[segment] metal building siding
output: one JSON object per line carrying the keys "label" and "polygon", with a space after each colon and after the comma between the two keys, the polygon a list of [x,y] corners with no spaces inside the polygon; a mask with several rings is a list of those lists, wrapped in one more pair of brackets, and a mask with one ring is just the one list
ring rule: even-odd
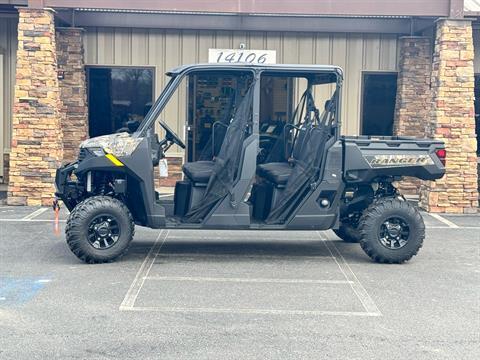
{"label": "metal building siding", "polygon": [[472,36],[473,36],[474,54],[474,73],[479,75],[480,71],[480,29],[473,29]]}
{"label": "metal building siding", "polygon": [[3,156],[4,152],[8,153],[10,149],[12,122],[12,116],[14,92],[16,61],[17,39],[17,31],[18,17],[0,17],[0,52],[3,56],[3,65],[0,69],[2,73],[3,85],[3,89],[0,93],[2,97],[2,101],[0,101],[0,176],[3,176]]}
{"label": "metal building siding", "polygon": [[[382,34],[309,33],[269,32],[209,31],[115,28],[87,28],[85,39],[86,61],[87,65],[124,65],[155,66],[156,70],[156,97],[165,85],[165,71],[177,65],[208,61],[208,48],[238,48],[240,43],[245,43],[247,48],[277,50],[277,63],[331,64],[339,65],[345,70],[345,79],[343,95],[343,132],[347,134],[355,134],[359,133],[362,71],[397,71],[397,36]],[[179,132],[183,132],[183,124],[175,123],[175,119],[185,120],[185,90],[183,89],[180,98],[176,98],[178,114],[167,114],[168,120]]]}

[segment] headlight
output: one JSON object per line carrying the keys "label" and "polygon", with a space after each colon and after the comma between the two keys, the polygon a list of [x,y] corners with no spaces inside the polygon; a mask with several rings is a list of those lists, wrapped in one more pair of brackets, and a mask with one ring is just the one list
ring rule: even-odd
{"label": "headlight", "polygon": [[142,138],[135,138],[131,137],[128,133],[118,133],[109,135],[101,136],[89,139],[82,142],[81,147],[88,148],[91,152],[97,156],[102,156],[106,154],[104,153],[109,153],[117,157],[130,156],[142,140]]}
{"label": "headlight", "polygon": [[89,151],[93,154],[98,157],[103,156],[105,155],[105,151],[101,148],[100,147],[96,148],[95,148],[91,147],[93,148],[88,148]]}

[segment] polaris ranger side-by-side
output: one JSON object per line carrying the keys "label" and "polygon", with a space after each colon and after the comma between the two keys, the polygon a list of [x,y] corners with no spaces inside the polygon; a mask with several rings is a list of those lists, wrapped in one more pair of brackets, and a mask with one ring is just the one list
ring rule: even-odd
{"label": "polaris ranger side-by-side", "polygon": [[[56,171],[56,194],[70,211],[66,227],[66,240],[73,253],[84,262],[93,263],[113,261],[126,252],[133,238],[135,225],[159,229],[325,230],[332,229],[344,241],[359,242],[364,251],[375,261],[385,263],[401,263],[416,255],[424,240],[425,228],[420,212],[404,199],[394,186],[394,181],[406,176],[427,180],[440,179],[445,173],[445,148],[441,141],[403,137],[340,136],[343,70],[335,66],[223,64],[197,64],[177,68],[168,73],[170,80],[140,125],[124,132],[88,139],[81,144],[78,161],[65,165]],[[186,149],[183,170],[184,179],[176,183],[173,200],[160,197],[155,190],[154,170],[171,146]],[[177,90],[182,89],[186,79],[200,79],[197,86],[188,86],[187,95],[203,105],[190,108],[186,115],[196,121],[203,114],[200,126],[185,123],[188,134],[179,135],[167,125],[187,120],[165,118],[165,108]],[[280,90],[289,96],[292,106],[276,98]],[[286,110],[268,116],[268,108],[285,106]],[[266,85],[282,82],[276,96]],[[164,135],[161,141],[154,130],[158,121]],[[215,90],[200,92],[201,87]],[[212,104],[222,104],[214,109]]]}

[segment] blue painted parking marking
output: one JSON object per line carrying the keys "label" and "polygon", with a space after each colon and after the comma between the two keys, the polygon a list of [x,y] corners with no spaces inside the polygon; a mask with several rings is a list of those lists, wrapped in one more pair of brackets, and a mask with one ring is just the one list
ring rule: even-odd
{"label": "blue painted parking marking", "polygon": [[45,285],[52,280],[46,278],[30,277],[15,278],[13,277],[0,277],[0,307],[5,306],[23,305],[33,299],[36,295]]}

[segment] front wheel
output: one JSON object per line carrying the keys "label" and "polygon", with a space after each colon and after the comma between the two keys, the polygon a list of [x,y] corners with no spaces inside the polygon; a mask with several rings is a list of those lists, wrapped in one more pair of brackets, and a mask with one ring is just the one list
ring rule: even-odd
{"label": "front wheel", "polygon": [[134,225],[132,217],[127,207],[120,201],[114,198],[107,196],[94,196],[83,201],[76,206],[71,213],[67,221],[66,228],[66,241],[71,251],[81,260],[87,263],[99,263],[110,262],[116,260],[126,253],[133,238],[134,232]]}
{"label": "front wheel", "polygon": [[409,260],[416,255],[422,246],[425,235],[425,226],[422,217],[417,208],[405,201],[393,198],[382,200],[372,204],[365,210],[359,222],[360,236],[360,244],[362,248],[374,261],[382,263],[402,263]]}

